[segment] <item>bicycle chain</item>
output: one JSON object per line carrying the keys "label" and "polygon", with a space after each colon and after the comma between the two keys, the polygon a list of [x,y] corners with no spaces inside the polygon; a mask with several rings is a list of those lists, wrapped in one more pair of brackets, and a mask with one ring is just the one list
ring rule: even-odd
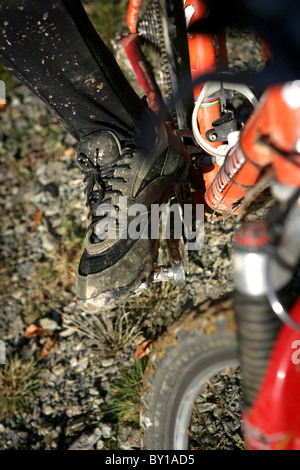
{"label": "bicycle chain", "polygon": [[[167,97],[165,98],[172,124],[176,130],[179,129],[173,86],[170,60],[172,53],[169,42],[169,37],[164,36],[169,34],[169,29],[170,25],[176,29],[176,24],[173,18],[168,15],[166,0],[153,0],[146,8],[139,19],[137,29],[139,36],[147,41],[158,49],[160,53],[159,59],[163,76],[164,84],[166,88]],[[183,210],[184,204],[192,204],[192,200],[189,183],[186,182],[176,198]],[[187,275],[189,271],[189,265],[188,252],[184,243],[184,251],[183,256]],[[166,23],[164,28],[163,20]]]}
{"label": "bicycle chain", "polygon": [[[174,96],[170,66],[170,59],[171,53],[167,49],[166,40],[164,32],[168,33],[164,29],[163,21],[172,21],[167,15],[167,7],[166,3],[159,0],[154,0],[148,6],[142,18],[139,19],[138,26],[138,34],[156,46],[160,52],[160,63],[167,91],[167,96],[166,100],[173,126],[178,130],[178,122],[176,109],[174,100]],[[176,26],[173,22],[172,25]]]}

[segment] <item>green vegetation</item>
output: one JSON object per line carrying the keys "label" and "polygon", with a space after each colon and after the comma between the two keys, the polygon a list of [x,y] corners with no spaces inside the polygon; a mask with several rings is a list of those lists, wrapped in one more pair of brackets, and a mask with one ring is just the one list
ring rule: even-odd
{"label": "green vegetation", "polygon": [[93,1],[83,1],[84,7],[96,30],[108,47],[111,48],[111,40],[122,28],[126,23],[126,14],[129,0],[104,0],[97,0]]}
{"label": "green vegetation", "polygon": [[16,355],[7,360],[6,364],[0,368],[0,414],[1,418],[9,418],[16,412],[21,413],[25,408],[28,401],[40,388],[42,386],[43,380],[40,368],[32,357],[31,359],[20,358]]}
{"label": "green vegetation", "polygon": [[136,360],[133,368],[125,370],[121,373],[121,376],[118,382],[111,385],[110,392],[110,401],[105,405],[104,414],[104,418],[117,423],[119,429],[129,424],[139,426],[140,401],[140,397],[143,384],[143,379],[148,360],[146,357],[140,360]]}

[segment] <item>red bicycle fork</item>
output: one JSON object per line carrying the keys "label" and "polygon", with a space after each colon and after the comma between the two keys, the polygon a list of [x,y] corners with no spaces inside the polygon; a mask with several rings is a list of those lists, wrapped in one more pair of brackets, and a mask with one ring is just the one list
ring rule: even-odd
{"label": "red bicycle fork", "polygon": [[239,141],[229,152],[215,179],[205,192],[205,200],[209,207],[219,213],[238,212],[241,202],[249,190],[255,186],[265,173],[268,167],[272,167],[274,171],[276,180],[281,184],[296,188],[300,186],[300,100],[300,82],[296,81],[280,85],[270,87],[263,96],[258,107],[248,120],[240,135]]}
{"label": "red bicycle fork", "polygon": [[[249,450],[300,450],[300,336],[300,332],[284,324],[281,329],[270,358],[269,364],[257,397],[252,407],[248,413],[243,412],[243,426],[246,445]],[[290,313],[291,318],[300,325],[300,300],[299,298]]]}
{"label": "red bicycle fork", "polygon": [[[286,214],[286,204],[277,203],[267,220],[245,220],[236,232],[232,257],[235,289],[233,297],[237,328],[242,381],[243,408],[242,417],[246,447],[250,450],[269,449],[300,449],[300,297],[290,309],[292,299],[289,285],[300,257],[300,216],[299,189],[293,188],[293,201]],[[274,219],[281,227],[274,230]]]}
{"label": "red bicycle fork", "polygon": [[[219,212],[232,210],[258,182],[269,168],[274,172],[271,190],[280,207],[287,207],[293,194],[294,200],[293,212],[289,213],[284,222],[282,234],[276,242],[268,239],[268,230],[262,229],[264,221],[244,222],[236,236],[233,263],[235,275],[236,303],[235,308],[237,317],[242,369],[242,375],[247,382],[250,399],[246,405],[247,410],[243,412],[245,442],[248,449],[300,449],[300,298],[286,316],[285,321],[290,324],[283,323],[278,332],[275,324],[275,312],[281,312],[282,306],[278,301],[275,290],[281,292],[290,280],[300,254],[300,214],[299,199],[300,177],[300,80],[270,87],[261,99],[260,104],[241,133],[239,141],[229,152],[215,180],[206,192],[205,197],[209,205]],[[271,342],[271,354],[264,367],[262,361],[257,363],[264,372],[254,400],[251,394],[257,381],[250,358],[255,356],[261,357],[267,340]],[[252,323],[255,315],[262,328]],[[266,335],[260,343],[257,335],[264,335],[263,327]],[[266,269],[266,257],[268,252],[269,265]],[[253,329],[257,333],[246,333]]]}

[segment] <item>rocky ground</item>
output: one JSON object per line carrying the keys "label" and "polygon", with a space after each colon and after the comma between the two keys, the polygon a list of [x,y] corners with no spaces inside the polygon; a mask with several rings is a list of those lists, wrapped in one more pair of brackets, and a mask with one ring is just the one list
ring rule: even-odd
{"label": "rocky ground", "polygon": [[[135,352],[142,341],[155,339],[189,306],[211,297],[216,298],[231,289],[230,255],[234,222],[233,218],[205,224],[204,246],[201,250],[190,254],[190,271],[185,287],[174,286],[172,282],[154,285],[138,298],[133,298],[106,316],[99,317],[84,315],[76,304],[74,287],[77,264],[82,249],[85,230],[84,195],[77,190],[82,180],[74,159],[76,142],[63,130],[49,111],[35,96],[19,83],[13,82],[6,111],[0,115],[0,204],[1,208],[0,247],[1,251],[0,270],[0,338],[6,345],[6,364],[0,366],[0,449],[140,449],[140,434],[137,422],[131,417],[108,414],[107,410],[114,400],[113,387],[124,374],[136,366]],[[243,46],[235,45],[236,51],[242,57]]]}

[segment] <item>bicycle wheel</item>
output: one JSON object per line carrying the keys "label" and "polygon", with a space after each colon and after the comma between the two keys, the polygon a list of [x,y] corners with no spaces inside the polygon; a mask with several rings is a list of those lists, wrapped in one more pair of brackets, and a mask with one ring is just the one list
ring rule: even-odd
{"label": "bicycle wheel", "polygon": [[146,57],[152,68],[155,79],[160,90],[168,111],[168,115],[165,120],[170,120],[175,128],[186,129],[190,127],[191,118],[193,109],[193,100],[192,85],[185,18],[182,0],[152,0],[151,2],[143,1],[139,13],[137,25],[137,32]]}
{"label": "bicycle wheel", "polygon": [[141,414],[142,444],[144,450],[174,450],[230,448],[235,449],[243,448],[239,405],[240,388],[234,316],[230,300],[226,298],[220,302],[212,301],[207,302],[189,312],[173,325],[157,343],[146,371],[142,396]]}

